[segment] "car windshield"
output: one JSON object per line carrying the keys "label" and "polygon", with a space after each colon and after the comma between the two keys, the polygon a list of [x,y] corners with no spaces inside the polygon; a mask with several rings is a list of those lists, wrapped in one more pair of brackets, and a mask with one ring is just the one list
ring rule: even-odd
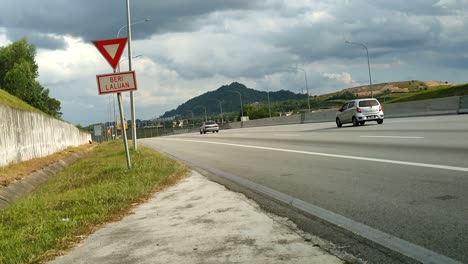
{"label": "car windshield", "polygon": [[205,125],[210,125],[217,124],[213,121],[209,121],[205,122]]}
{"label": "car windshield", "polygon": [[370,107],[379,105],[378,101],[376,100],[363,100],[365,101],[360,101],[359,104],[360,107]]}

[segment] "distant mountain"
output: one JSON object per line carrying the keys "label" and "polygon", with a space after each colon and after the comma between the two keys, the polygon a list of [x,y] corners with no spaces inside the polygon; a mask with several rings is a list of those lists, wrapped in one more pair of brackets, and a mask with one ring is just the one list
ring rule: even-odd
{"label": "distant mountain", "polygon": [[[195,97],[180,105],[175,109],[165,112],[160,118],[166,118],[175,116],[190,117],[192,110],[195,116],[204,114],[204,107],[206,107],[208,116],[214,113],[218,114],[220,111],[219,102],[215,101],[218,100],[222,102],[223,112],[236,112],[240,111],[240,99],[238,94],[232,91],[239,92],[242,96],[242,104],[248,104],[258,102],[267,102],[267,91],[260,91],[249,88],[242,84],[237,82],[234,82],[229,85],[222,86],[214,91],[207,92],[199,96]],[[299,94],[284,90],[279,90],[281,91],[269,92],[270,102],[275,102],[299,99],[305,99],[307,95]]]}

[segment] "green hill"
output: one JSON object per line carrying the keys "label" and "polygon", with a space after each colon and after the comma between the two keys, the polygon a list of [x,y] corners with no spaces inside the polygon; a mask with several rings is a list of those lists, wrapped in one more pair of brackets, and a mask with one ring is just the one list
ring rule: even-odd
{"label": "green hill", "polygon": [[[263,103],[267,103],[267,92],[255,90],[247,87],[240,83],[234,82],[229,85],[225,85],[214,91],[207,92],[199,96],[195,97],[180,105],[175,109],[166,112],[160,117],[163,118],[178,116],[189,118],[191,115],[191,110],[195,116],[204,115],[204,107],[206,107],[208,116],[214,113],[218,114],[220,111],[219,102],[215,101],[218,100],[222,102],[223,112],[240,112],[240,100],[239,95],[234,92],[239,92],[242,96],[242,101],[243,105],[251,104],[256,102]],[[302,94],[297,94],[289,91],[281,90],[282,91],[269,92],[270,102],[276,102],[290,100],[297,100],[301,99],[303,100],[307,97]]]}

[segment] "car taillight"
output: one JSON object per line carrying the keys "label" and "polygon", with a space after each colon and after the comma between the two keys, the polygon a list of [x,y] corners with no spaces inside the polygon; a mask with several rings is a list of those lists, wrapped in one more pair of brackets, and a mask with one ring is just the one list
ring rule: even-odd
{"label": "car taillight", "polygon": [[361,113],[362,112],[360,108],[358,106],[356,109],[356,112]]}
{"label": "car taillight", "polygon": [[379,111],[382,111],[382,107],[383,106],[379,105]]}

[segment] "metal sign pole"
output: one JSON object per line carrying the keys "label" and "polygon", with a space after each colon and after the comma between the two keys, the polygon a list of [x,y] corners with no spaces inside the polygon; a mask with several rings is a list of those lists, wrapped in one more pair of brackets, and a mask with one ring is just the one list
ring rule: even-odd
{"label": "metal sign pole", "polygon": [[118,102],[120,115],[121,122],[122,136],[125,148],[127,162],[127,166],[130,171],[131,167],[131,163],[129,150],[128,145],[127,136],[125,126],[125,122],[124,118],[122,101],[122,97],[121,93],[117,93]]}

